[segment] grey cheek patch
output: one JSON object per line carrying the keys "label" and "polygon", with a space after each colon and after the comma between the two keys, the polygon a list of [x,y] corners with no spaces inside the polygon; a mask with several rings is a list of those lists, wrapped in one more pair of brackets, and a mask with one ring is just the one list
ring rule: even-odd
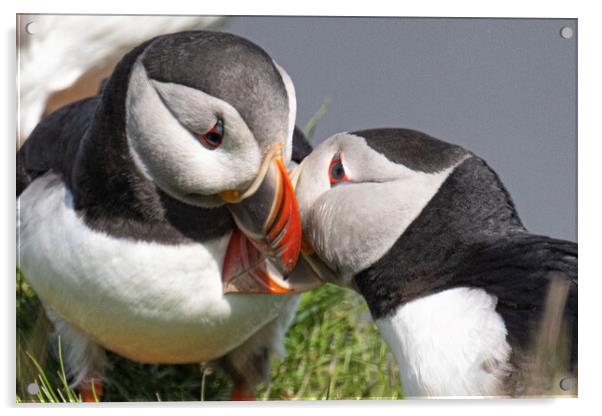
{"label": "grey cheek patch", "polygon": [[[455,168],[455,164],[444,170],[434,173],[414,171],[402,165],[394,163],[367,145],[364,138],[348,134],[337,134],[320,145],[305,161],[299,188],[298,197],[303,217],[304,232],[318,254],[334,269],[343,275],[350,276],[368,267],[384,255],[428,204],[441,185]],[[338,149],[342,152],[346,171],[352,182],[331,187],[329,183],[324,184],[322,180],[327,174],[327,162]]]}
{"label": "grey cheek patch", "polygon": [[[137,61],[131,74],[127,97],[126,127],[129,146],[137,167],[152,181],[171,196],[193,205],[214,206],[224,203],[214,194],[227,189],[234,189],[251,180],[255,175],[261,156],[254,137],[233,107],[216,98],[190,88],[175,84],[155,82],[149,79],[141,63]],[[190,129],[184,125],[179,117],[206,130],[214,125],[218,111],[226,115],[228,125],[226,129],[229,139],[217,153],[204,149]],[[213,174],[206,175],[207,170]]]}
{"label": "grey cheek patch", "polygon": [[198,90],[186,86],[152,80],[150,84],[154,87],[166,108],[170,111],[181,124],[193,133],[200,133],[209,130],[215,123],[217,119],[217,114],[221,113],[220,107],[217,102],[219,100]]}

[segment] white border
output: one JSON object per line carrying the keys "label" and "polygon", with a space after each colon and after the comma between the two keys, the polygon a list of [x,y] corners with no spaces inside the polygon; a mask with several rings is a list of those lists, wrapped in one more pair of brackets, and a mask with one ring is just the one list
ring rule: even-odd
{"label": "white border", "polygon": [[[599,172],[602,134],[600,98],[602,94],[599,76],[602,72],[600,53],[601,35],[601,17],[592,1],[551,1],[533,2],[509,0],[493,2],[456,0],[446,1],[397,2],[374,0],[367,2],[331,2],[308,0],[291,2],[275,1],[222,1],[216,2],[172,0],[164,2],[128,2],[121,0],[103,0],[99,2],[26,0],[10,3],[3,0],[1,18],[3,27],[1,44],[3,49],[1,69],[4,93],[0,102],[2,121],[4,165],[2,169],[5,197],[0,218],[2,241],[3,286],[0,353],[0,406],[7,407],[10,415],[17,411],[14,407],[14,356],[15,346],[14,313],[15,218],[14,187],[15,163],[14,159],[15,109],[15,16],[16,12],[138,14],[216,14],[343,15],[350,16],[367,15],[412,16],[578,18],[579,62],[579,211],[579,230],[581,286],[580,295],[580,341],[579,345],[580,369],[579,399],[573,400],[441,401],[375,402],[311,402],[297,403],[283,402],[244,404],[166,405],[180,413],[197,415],[201,412],[216,412],[237,415],[242,412],[256,414],[300,415],[318,411],[342,412],[363,415],[372,407],[380,413],[404,413],[418,410],[433,413],[456,411],[466,415],[475,414],[502,415],[527,410],[548,415],[565,415],[571,411],[581,412],[600,407],[597,401],[601,376],[600,313],[598,308],[602,277],[595,269],[599,250],[600,207],[595,197],[600,194],[602,176]],[[124,404],[120,406],[108,405],[115,414],[125,414],[138,407],[144,407],[145,415],[165,414],[165,405],[161,407],[138,404]],[[26,414],[39,411],[45,414],[79,414],[83,408],[45,407],[27,407],[19,409]],[[87,405],[89,414],[105,415],[107,410],[103,407]]]}

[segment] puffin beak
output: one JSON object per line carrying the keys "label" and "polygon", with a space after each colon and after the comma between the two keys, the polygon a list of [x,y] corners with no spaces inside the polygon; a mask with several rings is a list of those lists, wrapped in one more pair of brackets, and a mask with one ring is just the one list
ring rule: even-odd
{"label": "puffin beak", "polygon": [[336,281],[336,274],[316,253],[312,246],[303,239],[301,253],[302,251],[302,258],[312,272],[315,277],[316,278],[323,282],[332,282]]}
{"label": "puffin beak", "polygon": [[[295,193],[281,156],[282,145],[274,145],[266,155],[256,178],[244,192],[228,191],[220,193],[232,214],[238,227],[230,239],[223,266],[223,280],[228,281],[242,273],[252,273],[254,269],[264,269],[268,277],[274,275],[276,281],[282,280],[292,272],[299,258],[301,239],[301,221]],[[269,293],[283,293],[278,285],[267,282]]]}
{"label": "puffin beak", "polygon": [[243,293],[266,294],[276,294],[285,295],[297,293],[317,288],[325,283],[304,258],[300,258],[293,272],[285,279],[279,271],[273,267],[272,262],[264,258],[248,238],[244,236],[240,230],[235,230],[229,242],[222,276],[223,294]]}
{"label": "puffin beak", "polygon": [[[283,266],[277,267],[279,257],[270,256],[270,250],[277,252],[287,253],[286,248],[292,253],[290,246],[294,245],[297,260],[300,250],[314,250],[301,239],[301,223],[294,191],[302,165],[297,166],[291,173],[291,179],[289,179],[281,159],[275,159],[276,168],[271,167],[274,175],[284,189],[279,202],[273,201],[266,223],[271,226],[264,227],[265,241],[259,240],[261,234],[252,229],[246,228],[242,220],[253,225],[252,217],[246,214],[252,212],[257,218],[261,207],[254,204],[249,206],[247,210],[239,210],[239,206],[229,205],[239,228],[234,231],[229,241],[222,273],[223,293],[289,294],[298,293],[316,288],[326,283],[303,255],[293,267],[292,273],[286,275],[282,273]],[[266,249],[265,240],[285,243],[282,249]],[[285,266],[291,263],[284,259],[280,264]],[[257,204],[261,198],[259,194],[254,203]],[[284,237],[277,236],[284,232]],[[275,234],[277,239],[270,239]],[[286,221],[286,215],[291,213]],[[275,208],[279,212],[272,212]]]}

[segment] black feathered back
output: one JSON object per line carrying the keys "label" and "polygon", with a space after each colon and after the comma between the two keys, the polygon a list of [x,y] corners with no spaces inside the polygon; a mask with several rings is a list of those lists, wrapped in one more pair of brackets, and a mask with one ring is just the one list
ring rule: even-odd
{"label": "black feathered back", "polygon": [[69,181],[74,160],[81,138],[85,135],[99,102],[99,97],[94,97],[76,102],[63,107],[43,118],[29,136],[17,153],[17,196],[19,196],[34,179],[50,170],[62,175],[65,181]]}
{"label": "black feathered back", "polygon": [[577,361],[578,307],[578,247],[576,243],[537,235],[522,234],[515,236],[501,239],[493,243],[474,248],[448,282],[449,286],[469,286],[482,288],[496,296],[498,301],[496,309],[504,319],[511,343],[519,345],[524,351],[530,347],[543,315],[551,282],[556,278],[568,279],[568,295],[564,311],[564,318],[570,331],[569,335],[571,347],[571,364],[574,370]]}
{"label": "black feathered back", "polygon": [[564,315],[571,328],[571,352],[573,364],[576,360],[577,344],[577,244],[570,242],[529,234],[521,223],[509,194],[495,173],[478,157],[470,157],[455,169],[429,203],[388,252],[375,263],[355,276],[355,283],[367,302],[374,317],[379,318],[392,314],[402,304],[423,296],[456,287],[481,288],[498,298],[497,309],[506,322],[510,341],[515,347],[528,348],[533,332],[542,316],[550,281],[561,274],[570,280],[569,295]]}

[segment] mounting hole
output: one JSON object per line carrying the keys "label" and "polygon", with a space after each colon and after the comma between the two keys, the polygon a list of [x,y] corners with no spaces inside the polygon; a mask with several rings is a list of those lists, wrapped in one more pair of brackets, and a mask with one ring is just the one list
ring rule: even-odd
{"label": "mounting hole", "polygon": [[40,390],[38,385],[36,384],[38,383],[29,383],[27,386],[27,391],[30,395],[34,395],[38,394]]}
{"label": "mounting hole", "polygon": [[559,387],[564,391],[568,391],[572,389],[573,385],[573,380],[570,378],[563,378],[560,380]]}
{"label": "mounting hole", "polygon": [[565,39],[569,39],[573,37],[573,29],[570,27],[568,26],[561,28],[560,33],[561,37]]}
{"label": "mounting hole", "polygon": [[25,27],[25,31],[30,35],[35,35],[37,32],[37,24],[34,22],[28,22]]}

